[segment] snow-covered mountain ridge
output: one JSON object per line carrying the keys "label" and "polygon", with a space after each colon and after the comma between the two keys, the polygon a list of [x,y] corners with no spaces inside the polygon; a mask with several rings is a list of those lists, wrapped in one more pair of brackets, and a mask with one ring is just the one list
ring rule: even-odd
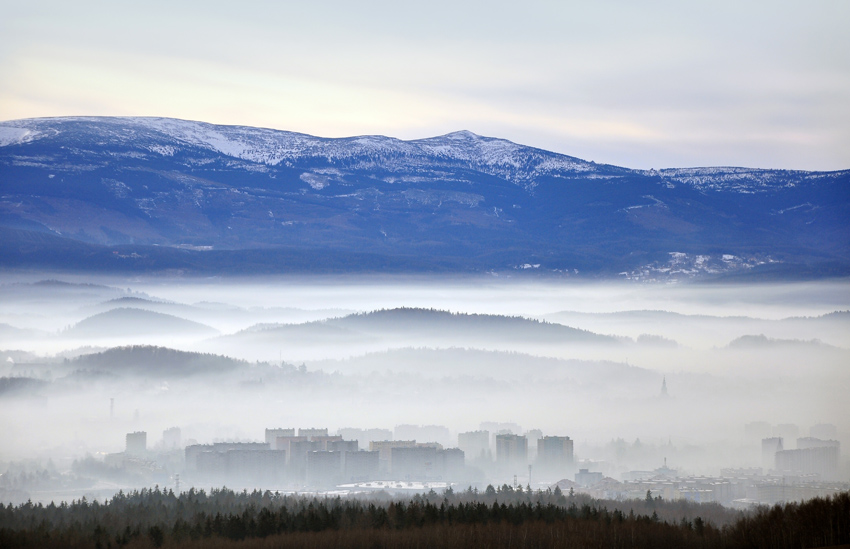
{"label": "snow-covered mountain ridge", "polygon": [[[409,141],[380,136],[324,138],[286,131],[159,118],[71,117],[0,122],[0,232],[0,255],[8,265],[85,265],[90,268],[215,270],[221,268],[275,272],[282,270],[381,270],[518,271],[638,277],[715,276],[728,272],[786,268],[800,272],[850,273],[850,171],[814,172],[727,167],[636,170],[591,162],[465,131]],[[692,267],[681,267],[681,257],[694,258]]]}
{"label": "snow-covered mountain ridge", "polygon": [[[522,146],[506,140],[479,136],[469,131],[460,131],[437,137],[408,141],[382,136],[361,136],[345,138],[322,138],[294,132],[239,126],[222,126],[201,122],[149,117],[104,118],[98,117],[67,117],[46,119],[27,119],[0,123],[0,146],[30,142],[62,132],[61,123],[89,123],[97,126],[102,137],[118,144],[129,145],[155,141],[148,149],[157,154],[172,156],[183,146],[201,147],[224,155],[270,166],[291,165],[294,160],[309,158],[340,162],[363,157],[390,167],[394,161],[417,164],[433,164],[434,158],[451,163],[464,163],[517,183],[530,184],[536,176],[557,171],[594,172],[594,164],[567,156]],[[161,144],[164,137],[172,143]]]}
{"label": "snow-covered mountain ridge", "polygon": [[[534,187],[536,177],[561,173],[592,175],[624,170],[610,165],[600,165],[565,155],[520,145],[507,140],[480,136],[468,131],[459,131],[441,136],[408,141],[382,136],[361,136],[342,138],[323,138],[295,132],[242,126],[228,126],[175,119],[151,117],[64,117],[0,122],[0,146],[28,143],[47,137],[54,137],[65,131],[62,126],[72,123],[90,123],[89,131],[97,131],[100,138],[120,145],[131,146],[154,142],[146,147],[150,152],[170,157],[187,146],[204,148],[226,156],[269,166],[292,165],[296,160],[321,159],[332,162],[360,161],[354,167],[364,167],[370,162],[389,168],[399,164],[428,166],[440,161],[452,164],[462,164],[525,186]],[[813,172],[732,167],[693,167],[641,171],[647,175],[660,177],[674,183],[686,184],[704,190],[722,190],[740,192],[760,192],[769,189],[790,175],[800,178],[817,178],[832,177],[845,172]]]}

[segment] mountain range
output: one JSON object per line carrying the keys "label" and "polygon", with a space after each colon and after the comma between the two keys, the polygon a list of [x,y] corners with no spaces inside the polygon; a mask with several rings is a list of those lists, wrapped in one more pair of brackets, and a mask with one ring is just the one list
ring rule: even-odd
{"label": "mountain range", "polygon": [[70,270],[93,272],[170,272],[235,274],[357,272],[544,273],[561,276],[623,277],[643,280],[702,277],[824,277],[850,275],[850,171],[818,172],[740,168],[700,168],[637,170],[597,163],[463,131],[433,138],[407,141],[379,136],[328,139],[290,132],[159,118],[73,118],[22,119],[0,123],[0,252],[6,268]]}

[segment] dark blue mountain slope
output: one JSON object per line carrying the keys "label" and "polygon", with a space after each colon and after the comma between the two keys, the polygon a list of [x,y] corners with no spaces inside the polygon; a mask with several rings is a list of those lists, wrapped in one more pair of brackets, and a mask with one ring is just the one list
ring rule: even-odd
{"label": "dark blue mountain slope", "polygon": [[850,274],[850,172],[810,172],[737,168],[698,168],[643,171],[599,164],[465,132],[411,142],[378,136],[326,139],[288,132],[155,118],[59,118],[0,122],[0,252],[5,267],[114,271],[166,271],[246,273],[319,272],[461,272],[514,271],[651,279],[709,276],[840,276]]}

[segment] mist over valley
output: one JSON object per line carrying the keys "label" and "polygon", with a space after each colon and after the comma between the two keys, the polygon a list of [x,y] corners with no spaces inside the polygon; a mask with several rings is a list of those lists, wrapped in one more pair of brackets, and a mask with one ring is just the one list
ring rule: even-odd
{"label": "mist over valley", "polygon": [[[329,277],[226,281],[154,278],[89,282],[34,280],[18,275],[0,286],[1,407],[5,418],[0,430],[6,467],[52,467],[65,472],[52,485],[4,486],[5,497],[15,501],[109,494],[153,481],[163,485],[224,482],[229,486],[305,490],[332,487],[313,477],[209,477],[187,468],[182,447],[220,443],[262,443],[266,429],[321,427],[333,433],[357,434],[360,451],[382,440],[410,440],[455,449],[461,434],[485,430],[525,436],[568,436],[575,448],[569,466],[553,476],[529,474],[526,466],[503,470],[492,447],[489,461],[474,456],[444,480],[479,485],[519,478],[533,486],[547,486],[586,468],[623,481],[634,471],[655,470],[666,462],[681,475],[721,476],[721,469],[771,468],[763,460],[760,434],[752,434],[754,424],[788,430],[786,447],[820,425],[832,425],[832,438],[846,445],[850,429],[844,392],[849,383],[848,296],[842,281],[747,286],[684,284],[661,287],[628,282],[575,284],[553,281],[388,277],[375,281]],[[135,469],[111,456],[124,455],[127,433],[146,432],[149,468]],[[181,435],[178,447],[161,437],[176,427]],[[843,457],[832,481],[846,475],[848,464]],[[376,470],[377,478],[393,478],[392,468]],[[536,464],[536,448],[528,442],[529,463]]]}

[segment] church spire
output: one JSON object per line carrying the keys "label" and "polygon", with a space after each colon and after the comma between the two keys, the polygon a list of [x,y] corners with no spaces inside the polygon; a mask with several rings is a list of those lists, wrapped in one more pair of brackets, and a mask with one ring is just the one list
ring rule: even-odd
{"label": "church spire", "polygon": [[666,382],[666,376],[664,376],[662,384],[661,393],[660,397],[665,398],[669,396],[668,394]]}

